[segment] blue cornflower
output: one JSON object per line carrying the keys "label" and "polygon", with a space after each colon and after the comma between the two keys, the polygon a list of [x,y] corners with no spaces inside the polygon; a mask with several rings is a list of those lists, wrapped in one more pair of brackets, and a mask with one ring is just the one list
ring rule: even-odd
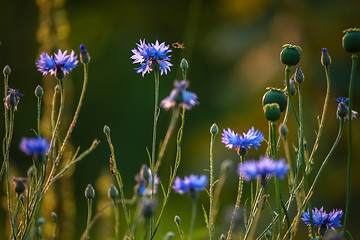
{"label": "blue cornflower", "polygon": [[270,177],[275,176],[281,179],[283,179],[285,176],[288,170],[289,166],[285,163],[284,159],[279,159],[281,160],[275,161],[268,157],[260,157],[259,161],[250,160],[243,163],[239,164],[238,169],[238,173],[244,177],[244,179],[248,181],[252,179],[256,179],[260,178],[265,179],[266,177]]}
{"label": "blue cornflower", "polygon": [[[337,118],[343,118],[348,119],[349,115],[349,113],[348,115],[349,110],[348,106],[349,98],[344,97],[340,97],[336,99],[335,98],[335,102],[339,103],[338,104],[337,111]],[[352,110],[351,113],[351,119],[356,118],[358,113],[356,111]]]}
{"label": "blue cornflower", "polygon": [[[140,195],[151,195],[152,191],[152,178],[151,169],[145,164],[143,164],[141,168],[140,173],[135,176],[135,180],[137,181],[137,190]],[[154,180],[154,193],[155,195],[157,191],[157,187],[159,183],[159,179],[156,174]]]}
{"label": "blue cornflower", "polygon": [[23,96],[19,91],[18,89],[13,89],[8,87],[7,95],[5,99],[4,100],[4,104],[8,110],[13,109],[16,111],[17,110],[17,106],[20,100],[20,97]]}
{"label": "blue cornflower", "polygon": [[245,149],[245,150],[253,146],[257,151],[257,148],[263,140],[264,136],[261,131],[257,130],[255,131],[253,126],[247,133],[243,133],[243,135],[240,135],[229,128],[228,128],[227,132],[224,128],[222,135],[222,141],[226,146],[228,149],[235,148],[236,150]]}
{"label": "blue cornflower", "polygon": [[65,75],[72,71],[72,69],[76,67],[78,62],[77,57],[73,49],[70,54],[71,55],[67,55],[67,51],[66,49],[63,53],[59,48],[58,53],[54,53],[54,56],[48,56],[50,55],[44,52],[40,55],[40,59],[36,63],[37,68],[38,66],[38,71],[42,72],[45,77],[49,72],[51,75],[55,75],[56,71],[56,69],[62,70],[62,71]]}
{"label": "blue cornflower", "polygon": [[191,174],[189,177],[185,176],[183,181],[181,178],[177,177],[176,178],[174,182],[173,189],[178,193],[183,194],[187,192],[191,194],[193,194],[204,189],[207,185],[208,180],[206,175],[202,175],[200,176]]}
{"label": "blue cornflower", "polygon": [[183,107],[188,110],[199,103],[197,100],[197,95],[194,93],[184,90],[189,87],[189,83],[185,80],[181,81],[175,81],[174,84],[174,89],[171,91],[169,96],[162,100],[160,106],[167,110],[175,106],[182,107]]}
{"label": "blue cornflower", "polygon": [[31,138],[27,138],[23,137],[19,145],[19,148],[26,154],[30,156],[32,156],[36,158],[45,154],[49,147],[49,144],[46,138],[37,137]]}
{"label": "blue cornflower", "polygon": [[168,71],[172,65],[169,61],[171,56],[167,56],[168,52],[169,54],[173,50],[169,49],[169,45],[165,45],[165,42],[159,44],[158,40],[156,40],[155,44],[151,43],[147,44],[146,45],[145,40],[140,40],[140,44],[136,44],[138,48],[132,50],[134,55],[130,57],[135,61],[132,63],[140,63],[141,67],[135,69],[138,73],[142,73],[142,77],[146,73],[150,73],[154,68],[158,68],[161,72],[161,76],[163,73],[167,74],[167,69]]}
{"label": "blue cornflower", "polygon": [[[342,210],[335,209],[331,212],[327,214],[323,209],[323,207],[322,206],[320,210],[319,211],[316,207],[315,210],[312,210],[312,216],[314,225],[320,227],[326,227],[326,229],[330,229],[329,228],[333,229],[337,227],[341,227],[342,226],[340,222],[340,220],[343,214]],[[309,209],[307,212],[303,212],[303,214],[301,220],[302,220],[309,226],[310,226],[310,222]]]}

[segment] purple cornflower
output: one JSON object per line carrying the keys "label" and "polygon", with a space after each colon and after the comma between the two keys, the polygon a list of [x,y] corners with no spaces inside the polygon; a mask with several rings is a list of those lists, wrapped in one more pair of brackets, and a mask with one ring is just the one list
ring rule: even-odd
{"label": "purple cornflower", "polygon": [[183,107],[188,110],[192,109],[191,108],[199,103],[197,100],[197,95],[194,93],[184,90],[189,87],[189,83],[185,80],[181,81],[175,81],[174,84],[174,89],[171,91],[169,96],[162,100],[160,106],[167,110],[168,110],[174,106]]}
{"label": "purple cornflower", "polygon": [[45,154],[49,147],[49,144],[46,138],[36,137],[31,138],[27,138],[23,137],[19,145],[19,148],[26,154],[30,156],[32,156],[36,158]]}
{"label": "purple cornflower", "polygon": [[243,133],[243,135],[240,135],[229,128],[228,128],[227,132],[224,128],[222,135],[222,141],[226,146],[228,149],[234,148],[239,151],[241,149],[245,150],[251,147],[252,145],[257,151],[257,148],[263,140],[264,136],[261,131],[257,130],[256,129],[255,131],[253,126],[247,133]]}
{"label": "purple cornflower", "polygon": [[[151,169],[145,164],[143,164],[141,168],[140,173],[135,176],[135,180],[137,181],[137,190],[140,195],[151,195],[152,191],[152,178]],[[157,191],[157,187],[159,183],[159,179],[156,174],[155,176],[154,183],[154,193],[155,195]]]}
{"label": "purple cornflower", "polygon": [[20,100],[20,97],[23,96],[19,91],[20,90],[16,89],[8,88],[7,95],[7,96],[4,100],[4,104],[8,110],[13,109],[16,111],[17,111],[17,106]]}
{"label": "purple cornflower", "polygon": [[54,53],[54,56],[50,56],[46,53],[44,52],[40,55],[40,59],[36,63],[37,68],[38,66],[38,71],[42,72],[45,77],[49,72],[52,76],[56,74],[56,69],[61,70],[64,74],[65,75],[72,71],[72,69],[76,67],[78,62],[77,57],[75,54],[74,50],[72,50],[70,55],[67,55],[67,51],[66,49],[63,53],[59,48],[58,53]]}
{"label": "purple cornflower", "polygon": [[[339,103],[338,104],[337,111],[337,118],[343,118],[348,119],[349,117],[349,110],[348,106],[349,98],[344,97],[340,97],[336,99],[335,98],[335,102]],[[355,111],[353,109],[351,112],[351,119],[356,118],[358,113],[358,112]]]}
{"label": "purple cornflower", "polygon": [[[326,227],[326,229],[330,229],[329,228],[333,229],[337,227],[341,227],[342,226],[340,220],[343,214],[342,210],[335,209],[331,212],[327,214],[323,209],[323,207],[322,206],[320,210],[319,211],[316,207],[315,210],[312,210],[312,216],[314,225],[319,227],[322,228]],[[309,209],[307,212],[303,212],[303,214],[301,220],[302,220],[309,226],[310,226],[310,222]]]}
{"label": "purple cornflower", "polygon": [[183,194],[187,192],[189,192],[191,195],[196,193],[198,191],[204,190],[204,189],[207,185],[208,180],[206,175],[202,175],[200,176],[191,174],[188,178],[185,176],[183,181],[181,178],[177,177],[176,178],[174,182],[173,189],[178,193]]}
{"label": "purple cornflower", "polygon": [[132,50],[134,55],[130,57],[135,61],[132,63],[140,63],[141,67],[135,69],[137,73],[142,73],[142,77],[147,73],[149,73],[157,67],[161,72],[161,76],[163,73],[167,74],[167,69],[168,71],[172,65],[169,61],[171,56],[167,56],[168,52],[169,54],[173,50],[169,49],[169,45],[165,45],[165,42],[159,44],[157,39],[154,45],[153,43],[146,44],[144,38],[143,42],[140,38],[140,44],[136,44],[138,48]]}
{"label": "purple cornflower", "polygon": [[244,179],[248,181],[252,179],[256,179],[260,178],[265,179],[266,177],[270,177],[275,176],[281,179],[283,179],[285,176],[287,172],[289,167],[288,166],[283,159],[276,161],[268,157],[260,157],[259,161],[250,160],[243,163],[239,164],[238,169],[238,173],[244,177]]}

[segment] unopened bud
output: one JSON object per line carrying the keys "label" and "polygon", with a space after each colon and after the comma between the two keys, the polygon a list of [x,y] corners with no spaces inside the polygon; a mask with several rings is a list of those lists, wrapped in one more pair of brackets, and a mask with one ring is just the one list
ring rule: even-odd
{"label": "unopened bud", "polygon": [[39,99],[40,98],[44,95],[44,91],[42,87],[39,85],[38,85],[35,90],[35,97],[36,95]]}
{"label": "unopened bud", "polygon": [[302,72],[300,67],[297,67],[295,74],[295,81],[300,84],[304,81],[304,76]]}
{"label": "unopened bud", "polygon": [[36,222],[35,220],[35,225],[38,227],[44,224],[45,223],[45,219],[43,218],[39,218],[39,220],[38,218]]}
{"label": "unopened bud", "polygon": [[181,218],[180,217],[176,215],[174,219],[175,223],[180,226],[181,222]]}
{"label": "unopened bud", "polygon": [[81,44],[80,47],[80,60],[81,62],[87,64],[85,63],[89,63],[90,59],[90,57],[87,51],[87,50],[83,44]]}
{"label": "unopened bud", "polygon": [[57,94],[60,90],[60,87],[61,86],[57,85],[54,87],[54,90]]}
{"label": "unopened bud", "polygon": [[109,198],[114,199],[112,200],[116,200],[117,197],[118,199],[119,194],[117,189],[116,188],[112,183],[109,188],[108,193]]}
{"label": "unopened bud", "polygon": [[180,63],[180,68],[184,70],[186,70],[188,67],[189,66],[187,60],[184,58],[183,58]]}
{"label": "unopened bud", "polygon": [[227,175],[230,172],[233,166],[233,165],[232,161],[228,159],[228,160],[223,161],[221,165],[221,171],[226,173]]}
{"label": "unopened bud", "polygon": [[329,66],[331,63],[331,59],[326,48],[324,48],[322,49],[321,60],[321,64],[324,66]]}
{"label": "unopened bud", "polygon": [[217,125],[216,124],[215,122],[211,127],[210,129],[210,133],[213,135],[216,135],[217,134],[219,130]]}
{"label": "unopened bud", "polygon": [[57,214],[54,212],[52,212],[51,215],[53,222],[57,222]]}
{"label": "unopened bud", "polygon": [[219,238],[219,240],[225,240],[226,238],[225,234],[221,234]]}
{"label": "unopened bud", "polygon": [[110,129],[106,124],[103,129],[103,131],[105,134],[109,134],[110,133]]}
{"label": "unopened bud", "polygon": [[85,190],[85,197],[88,199],[93,199],[95,196],[95,191],[91,184],[88,184],[88,185]]}
{"label": "unopened bud", "polygon": [[279,131],[282,136],[286,136],[288,133],[288,129],[286,125],[284,124],[280,124],[279,129]]}
{"label": "unopened bud", "polygon": [[9,75],[11,72],[11,68],[8,66],[10,65],[6,65],[3,70],[3,74],[5,75]]}
{"label": "unopened bud", "polygon": [[166,240],[174,238],[175,234],[173,232],[169,232],[164,236],[163,240]]}

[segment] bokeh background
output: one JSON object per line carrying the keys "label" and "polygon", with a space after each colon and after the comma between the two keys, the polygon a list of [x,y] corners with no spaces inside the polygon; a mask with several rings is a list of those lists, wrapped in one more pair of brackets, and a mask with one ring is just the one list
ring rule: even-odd
{"label": "bokeh background", "polygon": [[[97,194],[94,207],[97,211],[108,201],[107,190],[110,183],[114,181],[109,171],[109,150],[102,129],[105,124],[110,127],[120,170],[125,183],[125,194],[128,199],[133,195],[134,177],[143,163],[148,163],[146,148],[151,148],[153,113],[153,74],[142,76],[134,71],[130,52],[142,38],[149,42],[159,41],[184,43],[185,49],[173,51],[171,61],[174,66],[169,74],[160,78],[160,99],[168,95],[175,79],[182,78],[178,65],[184,56],[189,62],[188,78],[191,83],[190,90],[198,94],[200,105],[187,113],[183,144],[183,158],[178,174],[182,176],[192,174],[207,174],[209,155],[210,127],[215,121],[221,130],[229,127],[241,133],[253,126],[267,134],[267,124],[263,115],[261,100],[267,86],[283,88],[284,67],[278,59],[283,44],[289,43],[301,46],[303,50],[300,65],[305,75],[304,89],[305,131],[308,148],[312,148],[317,127],[317,116],[321,114],[326,85],[325,74],[320,62],[321,49],[326,46],[332,58],[331,73],[332,92],[325,128],[315,160],[315,171],[330,149],[337,133],[336,104],[331,100],[341,96],[347,96],[351,62],[350,55],[343,50],[341,45],[342,31],[350,27],[359,27],[360,11],[360,1],[354,0],[335,1],[255,0],[227,0],[219,1],[203,0],[163,1],[60,0],[12,1],[1,0],[0,21],[0,66],[10,65],[12,70],[9,86],[20,90],[23,94],[16,117],[11,159],[11,166],[14,170],[13,175],[24,176],[32,163],[17,147],[22,136],[33,136],[32,129],[36,127],[36,98],[33,93],[36,86],[41,83],[46,92],[43,110],[43,132],[47,132],[50,98],[56,82],[50,77],[43,78],[34,65],[40,53],[45,51],[50,53],[58,49],[73,49],[78,53],[80,44],[85,44],[91,56],[89,70],[90,78],[87,93],[81,113],[71,141],[74,147],[80,146],[84,151],[96,137],[101,143],[97,150],[79,164],[53,187],[44,200],[43,216],[47,221],[44,230],[46,234],[52,229],[50,212],[58,212],[60,225],[59,239],[79,239],[86,226],[86,200],[83,192],[89,182],[94,186]],[[347,133],[344,133],[340,144],[330,160],[313,197],[313,207],[323,207],[329,211],[335,208],[345,209],[346,183]],[[234,165],[222,194],[217,233],[225,232],[227,223],[226,216],[235,201],[237,185],[236,167],[238,160],[234,151],[225,149],[219,133],[215,143],[215,168],[218,175],[221,162],[230,158]],[[360,209],[357,203],[360,196],[359,168],[360,148],[359,122],[354,120],[353,128],[354,150],[352,209],[349,225],[355,240],[360,237],[359,218]],[[188,230],[191,201],[189,197],[174,194],[170,201],[158,233],[158,239],[168,231],[177,232],[173,219],[176,214],[182,218],[184,230]],[[82,84],[82,66],[78,66],[65,81],[67,96],[65,122],[69,122],[77,104]],[[112,211],[108,210],[92,229],[92,239],[113,239]],[[4,187],[0,196],[0,238],[4,239],[8,228]],[[173,162],[176,144],[172,143],[165,157],[161,174],[162,182],[167,182],[169,164]],[[164,137],[171,113],[162,110],[159,119],[158,140]],[[206,231],[202,213],[199,208],[196,226],[203,230],[196,232],[196,239],[206,239]],[[360,74],[356,76],[354,109],[360,111],[359,100]],[[296,127],[291,115],[289,122],[290,140],[296,145]],[[265,152],[266,147],[264,143],[258,150],[249,150],[249,158],[256,159]],[[307,228],[301,223],[297,239],[305,239]],[[207,208],[208,202],[204,193],[199,201]],[[257,231],[266,227],[263,221]],[[286,193],[286,183],[282,182],[283,189]],[[245,193],[242,203],[250,195]],[[268,210],[263,213],[269,219]],[[0,129],[4,126],[1,120]]]}

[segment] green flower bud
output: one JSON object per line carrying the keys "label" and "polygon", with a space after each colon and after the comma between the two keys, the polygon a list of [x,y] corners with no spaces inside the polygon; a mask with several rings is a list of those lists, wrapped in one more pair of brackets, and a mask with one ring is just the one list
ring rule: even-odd
{"label": "green flower bud", "polygon": [[90,57],[87,51],[87,50],[83,44],[81,44],[80,47],[80,60],[81,62],[87,64],[85,63],[89,63],[90,59]]}
{"label": "green flower bud", "polygon": [[9,75],[11,72],[11,68],[8,66],[10,65],[6,65],[3,70],[3,74],[5,75]]}
{"label": "green flower bud", "polygon": [[54,212],[52,212],[51,215],[53,222],[57,222],[57,214]]}
{"label": "green flower bud", "polygon": [[124,240],[131,240],[130,237],[126,236],[124,236]]}
{"label": "green flower bud", "polygon": [[219,238],[219,240],[225,240],[226,238],[227,237],[223,234],[221,234]]}
{"label": "green flower bud", "polygon": [[110,129],[106,124],[103,129],[103,131],[105,134],[109,134],[110,133]]}
{"label": "green flower bud", "polygon": [[36,220],[35,223],[36,226],[39,227],[45,223],[45,219],[44,218],[40,218]]}
{"label": "green flower bud", "polygon": [[151,218],[154,214],[154,210],[155,204],[154,200],[148,199],[144,199],[144,201],[143,199],[141,203],[142,205],[142,213],[145,218]]}
{"label": "green flower bud", "polygon": [[345,34],[342,39],[342,43],[343,47],[347,52],[351,53],[355,53],[360,51],[360,28],[351,28],[343,31]]}
{"label": "green flower bud", "polygon": [[304,81],[304,76],[300,68],[301,67],[297,67],[295,74],[295,78],[294,76],[296,82],[300,84]]}
{"label": "green flower bud", "polygon": [[300,60],[300,52],[301,48],[300,47],[295,45],[286,44],[282,46],[285,48],[281,51],[280,56],[281,62],[286,65],[291,66],[297,65]]}
{"label": "green flower bud", "polygon": [[264,94],[262,101],[262,105],[264,106],[267,104],[276,103],[279,105],[280,109],[281,113],[282,112],[286,109],[287,103],[287,98],[283,90],[275,88],[266,88],[270,90]]}
{"label": "green flower bud", "polygon": [[35,96],[37,96],[39,98],[43,96],[44,95],[44,91],[42,87],[39,85],[38,85],[35,90]]}
{"label": "green flower bud", "polygon": [[57,94],[60,90],[60,87],[61,86],[57,85],[54,87],[54,90]]}
{"label": "green flower bud", "polygon": [[175,223],[180,226],[181,222],[181,218],[180,217],[176,215],[174,219]]}
{"label": "green flower bud", "polygon": [[11,180],[11,181],[15,186],[14,190],[18,195],[19,196],[26,190],[26,186],[28,182],[28,180],[29,179],[20,177],[16,178],[14,176]]}
{"label": "green flower bud", "polygon": [[322,49],[321,60],[321,64],[324,66],[329,66],[331,63],[331,59],[326,48],[324,48]]}
{"label": "green flower bud", "polygon": [[173,232],[169,232],[164,236],[163,240],[166,240],[171,239],[175,237],[175,234]]}
{"label": "green flower bud", "polygon": [[21,194],[20,193],[19,199],[22,203],[24,200],[24,196]]}
{"label": "green flower bud", "polygon": [[268,229],[265,234],[265,237],[269,240],[271,239],[271,233]]}
{"label": "green flower bud", "polygon": [[112,200],[116,200],[117,197],[118,199],[119,194],[117,189],[116,188],[112,183],[109,188],[108,193],[109,198],[114,199]]}
{"label": "green flower bud", "polygon": [[279,129],[279,133],[283,136],[287,136],[288,132],[288,129],[286,125],[284,124],[280,124]]}
{"label": "green flower bud", "polygon": [[180,63],[180,68],[184,70],[186,70],[188,67],[189,66],[187,60],[184,58],[183,58]]}
{"label": "green flower bud", "polygon": [[210,133],[213,135],[216,135],[218,133],[218,129],[219,130],[217,125],[216,124],[215,122],[211,127],[210,129]]}
{"label": "green flower bud", "polygon": [[281,112],[280,111],[279,105],[276,103],[272,103],[270,104],[266,104],[263,108],[265,116],[268,121],[276,121],[280,119]]}
{"label": "green flower bud", "polygon": [[95,191],[91,184],[88,184],[88,185],[85,190],[85,197],[88,199],[93,199],[95,196]]}
{"label": "green flower bud", "polygon": [[[295,88],[294,84],[290,83],[290,92],[293,97],[297,92],[296,87]],[[284,91],[285,94],[288,95],[287,92],[287,86],[285,86]]]}
{"label": "green flower bud", "polygon": [[233,165],[232,161],[228,159],[228,160],[223,161],[221,165],[221,171],[226,173],[227,175],[230,172],[233,166]]}
{"label": "green flower bud", "polygon": [[35,173],[35,171],[34,166],[32,166],[28,169],[27,174],[27,175],[29,179],[33,177],[34,177]]}

